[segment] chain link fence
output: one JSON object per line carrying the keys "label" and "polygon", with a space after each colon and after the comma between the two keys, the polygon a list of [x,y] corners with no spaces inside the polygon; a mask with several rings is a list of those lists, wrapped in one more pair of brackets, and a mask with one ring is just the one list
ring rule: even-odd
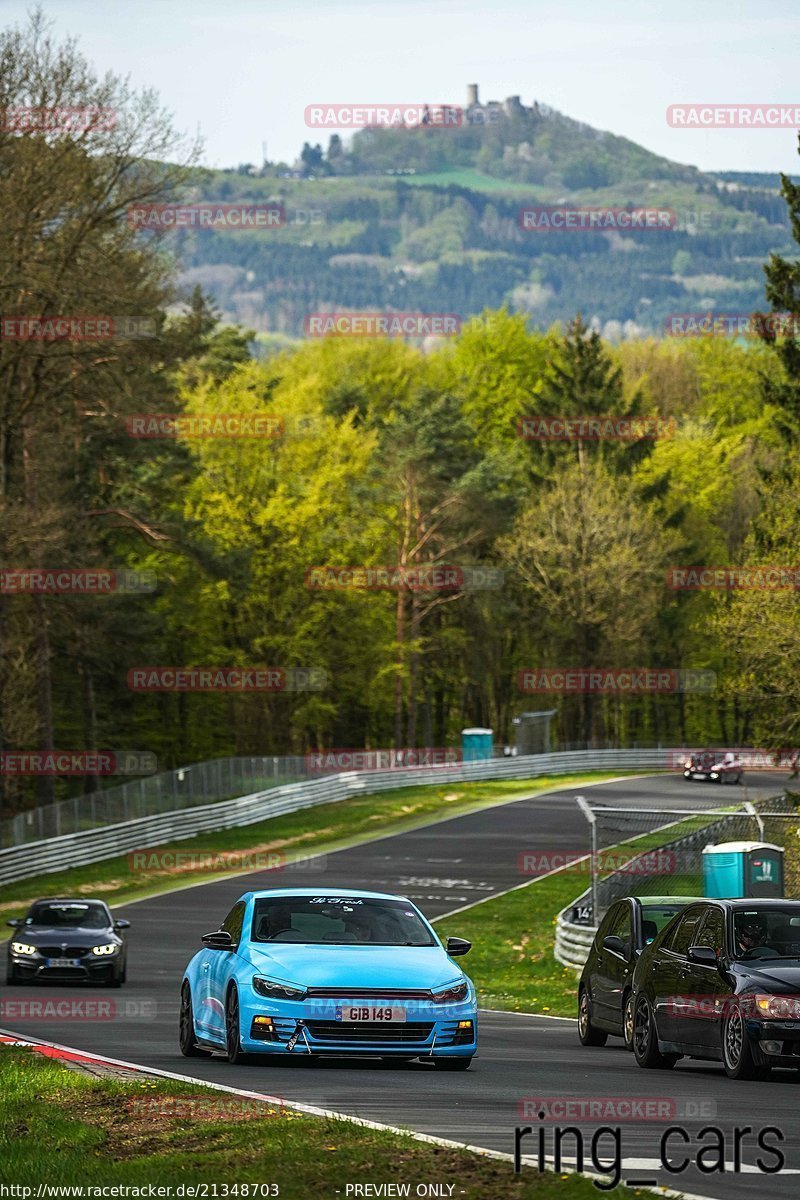
{"label": "chain link fence", "polygon": [[306,756],[261,756],[220,758],[129,781],[123,784],[25,811],[0,822],[0,849],[135,819],[203,805],[261,791],[271,787],[335,773],[338,768],[310,770]]}

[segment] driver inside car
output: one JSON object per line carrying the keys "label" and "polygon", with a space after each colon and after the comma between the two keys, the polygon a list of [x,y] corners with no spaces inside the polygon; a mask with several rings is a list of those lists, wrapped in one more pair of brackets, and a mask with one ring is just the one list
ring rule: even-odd
{"label": "driver inside car", "polygon": [[737,922],[736,931],[736,938],[738,953],[749,958],[775,957],[778,952],[766,944],[767,932],[765,923],[759,917],[746,916],[741,922]]}

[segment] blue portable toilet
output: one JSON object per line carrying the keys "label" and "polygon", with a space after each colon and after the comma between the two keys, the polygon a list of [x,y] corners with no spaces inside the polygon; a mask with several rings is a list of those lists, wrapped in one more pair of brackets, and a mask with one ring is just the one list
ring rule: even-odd
{"label": "blue portable toilet", "polygon": [[462,756],[464,762],[487,760],[493,758],[493,730],[484,728],[469,728],[462,730]]}
{"label": "blue portable toilet", "polygon": [[707,897],[718,898],[782,897],[784,892],[784,851],[782,847],[770,843],[740,841],[706,846],[703,851],[704,892]]}

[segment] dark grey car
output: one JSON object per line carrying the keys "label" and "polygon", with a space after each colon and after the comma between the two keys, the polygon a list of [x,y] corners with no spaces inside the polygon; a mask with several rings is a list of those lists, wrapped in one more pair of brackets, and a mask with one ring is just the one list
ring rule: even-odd
{"label": "dark grey car", "polygon": [[127,946],[123,931],[129,927],[128,920],[115,920],[105,902],[96,900],[48,898],[36,901],[23,918],[7,921],[15,932],[8,944],[7,972],[6,981],[10,986],[35,981],[63,981],[104,983],[113,987],[120,987],[126,980]]}

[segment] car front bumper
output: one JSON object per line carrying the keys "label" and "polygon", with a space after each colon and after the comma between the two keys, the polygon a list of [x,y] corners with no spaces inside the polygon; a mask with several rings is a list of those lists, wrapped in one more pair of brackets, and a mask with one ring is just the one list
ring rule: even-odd
{"label": "car front bumper", "polygon": [[87,955],[73,961],[75,965],[54,967],[48,965],[48,960],[42,955],[20,955],[9,951],[9,961],[21,981],[43,981],[104,982],[113,979],[117,974],[120,955],[97,956]]}
{"label": "car front bumper", "polygon": [[800,1069],[800,1020],[763,1020],[748,1018],[745,1023],[747,1033],[752,1045],[757,1051],[762,1065],[786,1066]]}
{"label": "car front bumper", "polygon": [[[342,1019],[342,1009],[360,1001],[310,1001],[302,1002],[270,1001],[255,995],[245,998],[240,994],[241,1029],[240,1038],[243,1050],[254,1053],[399,1056],[404,1057],[472,1057],[477,1049],[477,1007],[474,1000],[455,1004],[437,1005],[430,1002],[413,1001],[405,1004],[407,1019],[403,1023],[351,1022]],[[395,1007],[403,1007],[398,1000]]]}

